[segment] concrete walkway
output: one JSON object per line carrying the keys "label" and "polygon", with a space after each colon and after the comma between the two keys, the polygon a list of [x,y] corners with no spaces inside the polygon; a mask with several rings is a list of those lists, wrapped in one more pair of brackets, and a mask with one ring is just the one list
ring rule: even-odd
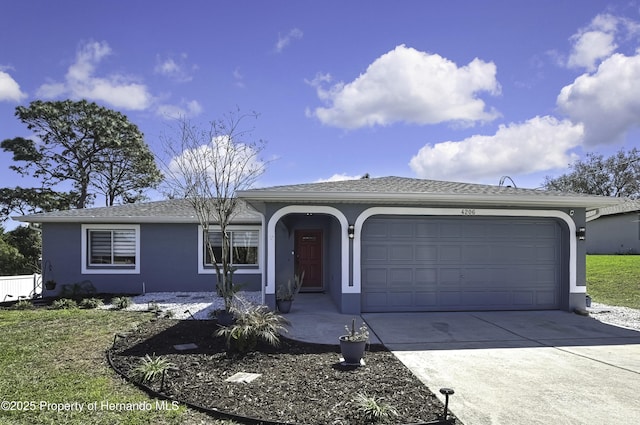
{"label": "concrete walkway", "polygon": [[[450,387],[456,390],[450,401],[450,409],[467,425],[500,424],[581,424],[640,423],[640,332],[604,324],[594,319],[560,311],[534,311],[528,312],[396,313],[362,314],[372,332],[372,342],[382,342],[421,380],[438,396],[440,387]],[[294,302],[294,307],[287,317],[293,324],[290,337],[306,341],[337,344],[337,338],[354,316],[340,314],[326,295],[302,294]]]}

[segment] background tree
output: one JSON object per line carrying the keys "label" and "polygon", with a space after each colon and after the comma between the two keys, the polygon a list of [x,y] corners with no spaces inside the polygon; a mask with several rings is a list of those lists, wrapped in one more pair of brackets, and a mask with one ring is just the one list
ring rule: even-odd
{"label": "background tree", "polygon": [[23,215],[56,210],[68,209],[72,207],[77,197],[75,193],[57,192],[50,189],[26,188],[17,187],[15,188],[0,188],[0,222],[4,221],[13,213],[17,213]]}
{"label": "background tree", "polygon": [[25,164],[10,167],[23,176],[29,175],[42,181],[42,188],[49,189],[63,182],[71,182],[75,198],[74,207],[83,208],[91,204],[95,195],[91,190],[105,195],[107,205],[113,205],[117,198],[124,202],[137,199],[144,189],[157,186],[161,179],[161,175],[139,129],[120,113],[83,100],[78,102],[68,100],[51,102],[33,101],[28,107],[18,106],[15,115],[39,138],[38,142],[20,137],[3,141],[0,145],[6,152],[12,152],[14,161]]}
{"label": "background tree", "polygon": [[41,269],[40,261],[42,249],[42,243],[40,230],[31,227],[23,226],[19,226],[14,229],[4,234],[2,239],[9,245],[16,248],[21,256],[21,260],[17,268],[13,274],[28,274],[39,273]]}
{"label": "background tree", "polygon": [[25,260],[23,256],[16,247],[12,245],[5,240],[6,235],[4,232],[4,228],[0,227],[0,275],[9,276],[22,274],[22,270]]}
{"label": "background tree", "polygon": [[567,173],[555,178],[547,176],[543,185],[545,189],[606,196],[640,198],[640,151],[634,148],[626,152],[622,149],[615,154],[607,158],[602,155],[592,153],[588,153],[584,161],[577,161],[570,165],[571,172]]}
{"label": "background tree", "polygon": [[[238,210],[238,201],[236,191],[250,188],[265,170],[265,163],[259,157],[265,146],[264,141],[253,139],[254,127],[244,127],[245,121],[259,117],[256,113],[244,114],[237,110],[223,116],[223,118],[209,123],[207,127],[201,128],[184,119],[179,122],[177,134],[173,136],[164,136],[163,141],[169,159],[163,162],[166,188],[171,197],[187,199],[193,207],[203,231],[207,250],[215,267],[218,291],[225,299],[225,307],[228,312],[233,292],[233,271],[230,257],[230,243],[228,227]],[[212,225],[220,230],[222,238],[221,258],[216,258],[209,234]]]}

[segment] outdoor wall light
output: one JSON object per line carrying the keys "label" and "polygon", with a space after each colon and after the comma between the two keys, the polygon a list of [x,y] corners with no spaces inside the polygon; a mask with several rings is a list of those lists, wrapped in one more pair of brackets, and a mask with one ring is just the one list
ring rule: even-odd
{"label": "outdoor wall light", "polygon": [[586,236],[586,228],[584,227],[579,227],[576,232],[576,236],[577,236],[579,240],[585,240]]}
{"label": "outdoor wall light", "polygon": [[355,235],[355,226],[353,225],[349,225],[348,228],[348,235],[349,239],[353,239]]}

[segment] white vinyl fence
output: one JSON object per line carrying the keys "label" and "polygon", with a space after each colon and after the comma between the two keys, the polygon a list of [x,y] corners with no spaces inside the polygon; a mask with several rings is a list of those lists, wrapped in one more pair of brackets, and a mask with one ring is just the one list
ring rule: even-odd
{"label": "white vinyl fence", "polygon": [[41,274],[32,274],[34,275],[10,276],[0,276],[0,302],[9,301],[16,301],[22,298],[32,298],[36,295],[41,293]]}

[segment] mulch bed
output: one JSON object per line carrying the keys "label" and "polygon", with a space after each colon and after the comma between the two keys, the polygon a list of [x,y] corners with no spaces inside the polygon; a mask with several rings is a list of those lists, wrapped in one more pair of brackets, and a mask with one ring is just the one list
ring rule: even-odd
{"label": "mulch bed", "polygon": [[[396,424],[421,423],[436,420],[443,411],[443,404],[404,365],[382,346],[370,346],[365,356],[366,366],[347,367],[340,364],[339,346],[304,343],[283,338],[279,347],[275,348],[260,344],[257,351],[241,357],[226,354],[225,339],[213,336],[217,325],[215,321],[174,320],[160,319],[142,325],[135,331],[117,342],[112,352],[113,364],[129,377],[146,354],[165,357],[177,366],[177,371],[168,372],[162,393],[174,399],[212,409],[216,409],[236,415],[292,424],[365,424],[353,401],[356,394],[363,393],[395,408],[398,414],[387,423]],[[261,377],[249,383],[231,383],[224,380],[238,372],[259,373]],[[173,345],[195,343],[199,348],[185,351],[177,351]],[[150,385],[154,390],[159,391],[159,381]]]}

